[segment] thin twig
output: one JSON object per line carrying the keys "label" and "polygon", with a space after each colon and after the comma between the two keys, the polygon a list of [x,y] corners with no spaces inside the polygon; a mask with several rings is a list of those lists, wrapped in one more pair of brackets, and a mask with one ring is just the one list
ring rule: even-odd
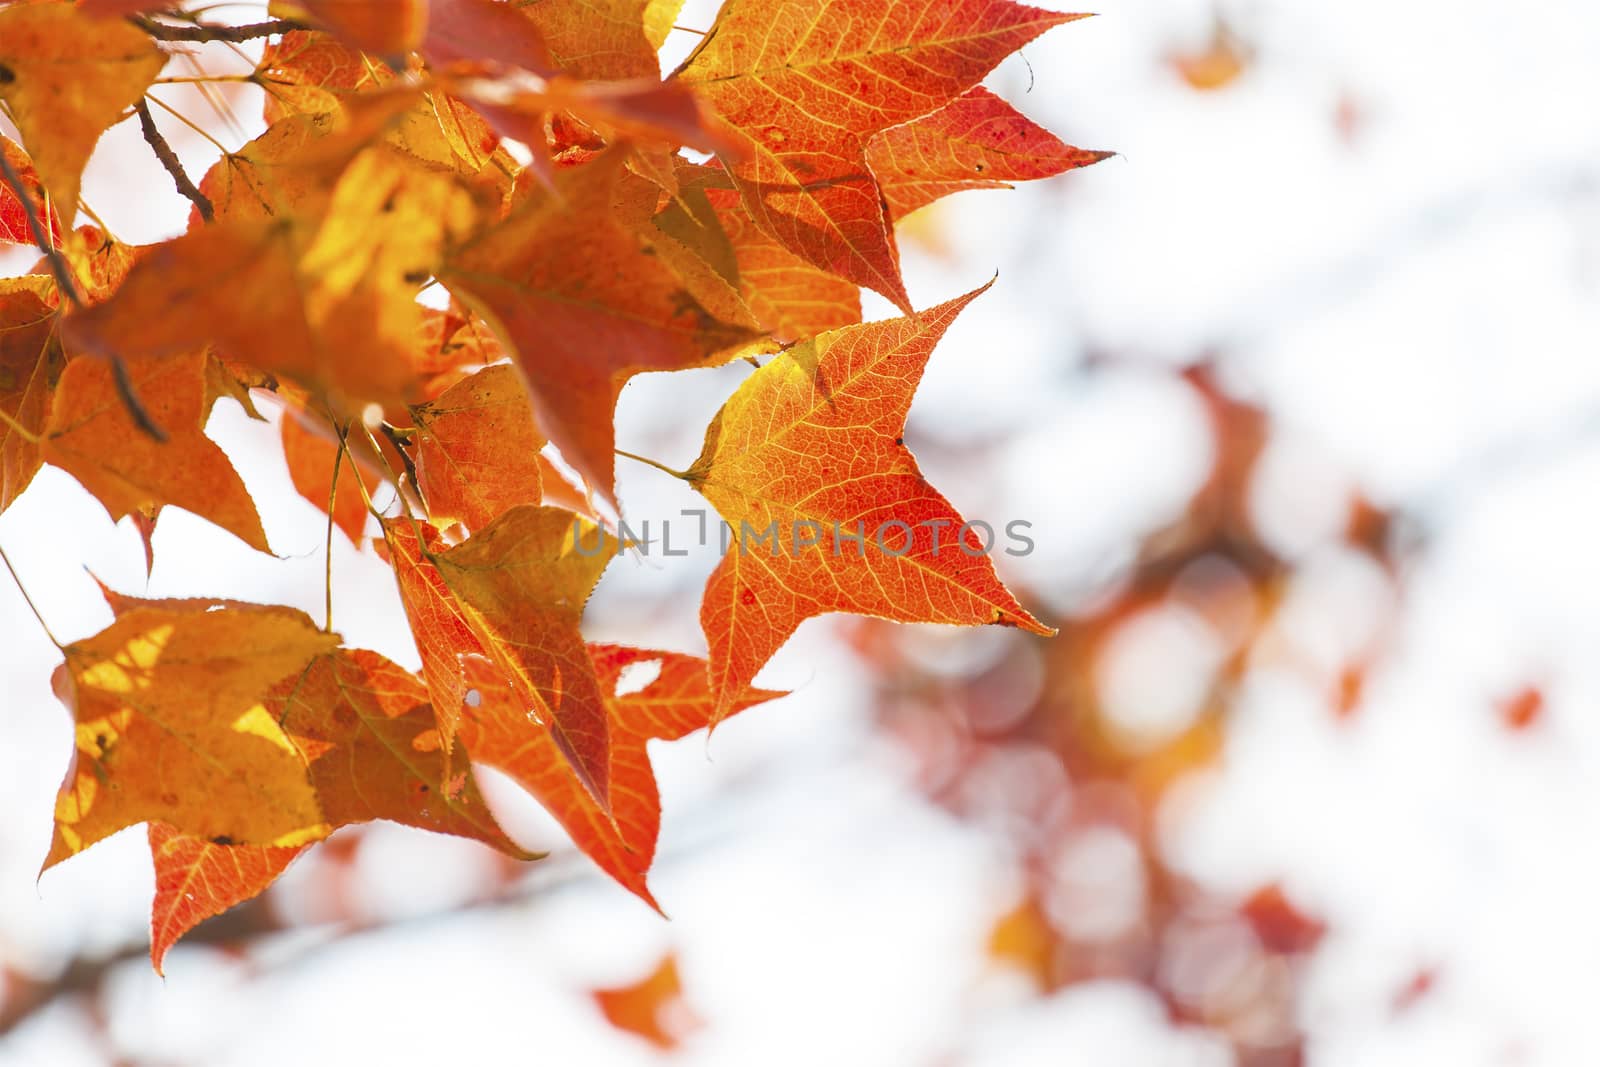
{"label": "thin twig", "polygon": [[325,633],[333,633],[333,591],[332,587],[333,573],[332,549],[334,538],[335,516],[337,509],[339,478],[347,451],[347,439],[341,434],[330,483],[325,551]]}
{"label": "thin twig", "polygon": [[420,492],[420,484],[413,458],[406,449],[404,441],[396,428],[386,421],[378,427],[399,455],[405,469],[405,473],[411,484]]}
{"label": "thin twig", "polygon": [[217,41],[237,43],[309,28],[306,24],[290,19],[278,19],[240,26],[205,24],[178,26],[160,22],[146,16],[135,16],[131,19],[139,28],[157,40],[167,41],[206,42]]}
{"label": "thin twig", "polygon": [[190,180],[175,152],[156,126],[146,100],[142,99],[135,105],[143,136],[157,158],[172,178],[178,192],[190,201],[205,221],[210,223],[214,218],[214,209],[212,203]]}
{"label": "thin twig", "polygon": [[35,244],[48,260],[62,297],[75,306],[81,306],[82,302],[65,259],[52,242],[35,203],[5,153],[0,152],[0,175],[11,188],[22,206]]}

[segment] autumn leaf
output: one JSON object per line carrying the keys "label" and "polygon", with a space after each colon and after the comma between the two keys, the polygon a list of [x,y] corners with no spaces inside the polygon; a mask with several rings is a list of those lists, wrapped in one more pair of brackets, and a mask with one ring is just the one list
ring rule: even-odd
{"label": "autumn leaf", "polygon": [[894,221],[953,192],[984,188],[1009,188],[1009,182],[1047,178],[1109,158],[1113,153],[1081,150],[1066,144],[1016,111],[1006,102],[980,86],[970,90],[941,110],[879,134],[868,145],[867,158]]}
{"label": "autumn leaf", "polygon": [[148,827],[148,838],[155,869],[155,894],[152,906],[150,956],[156,973],[164,975],[164,959],[172,946],[196,925],[264,892],[307,846],[280,847],[221,844],[183,833],[167,823],[153,820]]}
{"label": "autumn leaf", "polygon": [[[655,855],[661,815],[658,790],[647,751],[648,740],[675,741],[711,725],[716,702],[709,687],[705,660],[693,656],[610,645],[589,645],[589,652],[609,714],[611,753],[611,811],[608,818],[581,784],[549,735],[530,725],[525,709],[494,666],[478,658],[467,662],[467,680],[477,700],[467,702],[459,736],[474,762],[498,769],[527,790],[558,820],[577,846],[620,884],[659,911],[646,879]],[[616,695],[628,668],[658,671],[643,688]],[[786,694],[765,690],[750,690],[733,705],[734,713]]]}
{"label": "autumn leaf", "polygon": [[51,394],[65,362],[57,335],[56,295],[53,282],[41,275],[0,280],[0,416],[0,490],[0,512],[4,512],[27,488],[43,463],[38,443],[49,415]]}
{"label": "autumn leaf", "polygon": [[29,206],[44,225],[51,244],[60,244],[62,233],[60,221],[44,192],[33,164],[21,147],[4,135],[0,135],[0,151],[21,182],[22,190],[13,190],[8,182],[0,181],[0,243],[33,244],[35,240],[28,218]]}
{"label": "autumn leaf", "polygon": [[1015,625],[1046,636],[1053,633],[1024,610],[997,577],[976,530],[963,530],[964,519],[924,478],[901,438],[910,400],[935,343],[979,290],[915,316],[843,329],[787,350],[749,378],[712,421],[701,456],[685,475],[733,528],[733,543],[707,584],[700,617],[710,649],[710,671],[721,718],[768,660],[807,618],[831,612],[848,612],[910,622]]}
{"label": "autumn leaf", "polygon": [[659,51],[675,26],[686,0],[645,0],[643,14],[644,31],[647,40],[652,48]]}
{"label": "autumn leaf", "polygon": [[[336,115],[348,100],[361,91],[373,91],[396,84],[399,75],[324,33],[296,30],[265,46],[256,76],[273,86],[265,101],[264,112],[269,123],[277,124],[286,117]],[[515,161],[500,148],[500,139],[484,118],[461,101],[439,90],[419,94],[413,105],[401,112],[385,135],[385,143],[425,164],[454,174],[481,190],[482,198],[498,203],[509,189]]]}
{"label": "autumn leaf", "polygon": [[382,475],[354,458],[349,451],[341,448],[332,427],[322,422],[327,432],[322,433],[307,427],[310,415],[286,410],[280,422],[280,433],[286,462],[292,483],[299,494],[325,514],[330,514],[336,527],[359,547],[362,543],[368,517],[367,500],[382,483]]}
{"label": "autumn leaf", "polygon": [[[423,315],[414,295],[433,270],[446,241],[473,225],[476,216],[470,195],[449,177],[408,163],[400,154],[379,145],[358,154],[341,173],[322,210],[309,219],[282,214],[283,202],[264,198],[260,209],[237,208],[253,217],[235,217],[232,205],[252,202],[236,191],[218,199],[220,221],[151,248],[140,258],[113,299],[71,316],[64,329],[75,347],[105,355],[166,357],[211,346],[268,372],[287,374],[310,387],[329,390],[351,407],[365,402],[398,403],[415,396],[414,348]],[[281,183],[249,184],[252,196]]]}
{"label": "autumn leaf", "polygon": [[422,662],[422,675],[432,704],[443,751],[449,759],[468,689],[463,661],[467,656],[487,656],[430,559],[435,552],[442,550],[438,531],[430,525],[386,518],[383,523],[383,550],[394,572],[402,604]]}
{"label": "autumn leaf", "polygon": [[780,341],[790,343],[862,321],[861,296],[857,285],[815,266],[790,251],[756,224],[742,198],[732,190],[711,189],[706,192],[735,255],[740,293],[762,327]]}
{"label": "autumn leaf", "polygon": [[514,5],[496,0],[431,0],[433,14],[420,52],[433,65],[468,63],[490,63],[500,67],[545,76],[554,75],[555,65],[549,47],[533,20],[527,17]]}
{"label": "autumn leaf", "polygon": [[480,841],[517,858],[534,858],[504,835],[473,782],[449,789],[426,687],[415,676],[372,651],[340,649],[316,658],[302,671],[281,681],[266,701],[266,707],[305,760],[320,809],[331,828],[380,819]]}
{"label": "autumn leaf", "polygon": [[[590,6],[580,12],[565,0],[555,0],[525,11],[495,0],[434,0],[434,17],[421,50],[445,86],[469,101],[501,134],[522,142],[532,154],[531,170],[547,184],[553,175],[546,129],[563,111],[610,136],[711,151],[725,143],[710,130],[698,96],[677,80],[660,81],[641,28],[639,37],[620,46],[632,57],[625,69],[647,72],[647,76],[606,77],[620,72],[615,13]],[[558,60],[539,23],[547,21],[561,39],[565,54]],[[593,39],[596,30],[610,37],[605,43]]]}
{"label": "autumn leaf", "polygon": [[[86,303],[97,303],[109,297],[123,283],[137,256],[137,249],[122,243],[93,225],[83,225],[67,233],[60,242],[60,251],[72,271],[80,300]],[[43,273],[48,268],[42,264],[36,273]]]}
{"label": "autumn leaf", "polygon": [[581,617],[590,593],[618,549],[616,541],[590,522],[563,509],[522,506],[509,511],[458,546],[433,556],[432,562],[458,605],[459,613],[486,654],[504,674],[532,719],[548,727],[555,744],[601,809],[608,809],[611,746],[604,698],[580,632]]}
{"label": "autumn leaf", "polygon": [[354,48],[382,56],[399,56],[418,47],[424,38],[429,16],[429,0],[274,0],[268,7],[276,15],[309,20],[326,29]]}
{"label": "autumn leaf", "polygon": [[535,425],[527,396],[515,367],[503,364],[489,367],[456,384],[432,402],[413,408],[416,476],[432,520],[442,527],[458,521],[469,530],[480,530],[515,505],[539,503],[543,492],[539,453],[544,443]]}
{"label": "autumn leaf", "polygon": [[181,603],[132,607],[99,634],[66,647],[56,687],[74,715],[76,756],[57,799],[55,832],[47,868],[128,826],[150,821],[165,821],[185,834],[242,844],[292,846],[325,836],[328,829],[302,757],[266,706],[274,686],[338,645],[338,636],[321,632],[301,613],[288,609]]}
{"label": "autumn leaf", "polygon": [[107,360],[81,356],[70,361],[62,372],[42,442],[43,460],[70,473],[104,505],[114,521],[133,513],[168,505],[180,507],[217,524],[259,551],[270,552],[254,502],[225,453],[203,433],[208,403],[207,356],[198,350],[166,359],[142,356],[126,360],[128,378],[167,439],[158,441],[134,422]]}
{"label": "autumn leaf", "polygon": [[498,226],[453,255],[441,277],[462,300],[484,314],[512,352],[532,397],[537,424],[574,468],[607,499],[614,502],[613,414],[622,386],[637,373],[713,365],[730,358],[759,335],[755,327],[717,320],[692,296],[684,279],[653,255],[645,238],[613,217],[612,198],[626,156],[614,152],[560,173],[554,193],[532,190],[526,202]]}
{"label": "autumn leaf", "polygon": [[731,130],[736,149],[723,158],[757,224],[806,262],[882,293],[906,312],[911,311],[882,197],[866,162],[867,141],[873,134],[937,110],[979,82],[999,61],[1049,28],[1082,16],[1054,13],[1003,0],[957,0],[895,4],[869,15],[856,0],[727,0],[710,35],[683,70],[682,78],[699,90]]}
{"label": "autumn leaf", "polygon": [[13,6],[0,11],[0,94],[63,221],[70,223],[76,213],[82,172],[103,132],[123,118],[128,109],[138,102],[166,62],[165,57],[150,38],[125,22],[94,17],[68,5]]}
{"label": "autumn leaf", "polygon": [[1057,968],[1054,949],[1058,937],[1040,903],[1035,897],[1029,896],[997,919],[989,934],[987,952],[991,960],[1026,974],[1040,989],[1051,990],[1055,985]]}
{"label": "autumn leaf", "polygon": [[[315,659],[305,670],[280,682],[266,704],[307,763],[310,779],[331,829],[376,818],[475,839],[521,859],[538,858],[510,841],[495,823],[476,787],[469,782],[453,793],[440,787],[443,766],[434,737],[433,716],[422,685],[409,673],[373,652],[339,650]],[[159,974],[167,949],[199,922],[264,892],[306,846],[281,847],[237,844],[226,838],[209,840],[182,833],[166,823],[152,822],[148,830],[158,886],[152,912],[152,960]]]}
{"label": "autumn leaf", "polygon": [[[648,35],[653,30],[659,33],[662,13],[659,0],[547,0],[522,7],[522,13],[536,25],[556,65],[576,78],[595,80],[660,79],[660,65],[656,54],[660,41],[653,43]],[[653,18],[657,25],[647,28],[646,18]]]}
{"label": "autumn leaf", "polygon": [[592,995],[601,1012],[612,1025],[637,1036],[664,1051],[675,1050],[688,1033],[704,1024],[687,1009],[675,956],[668,953],[651,974],[635,983],[619,987],[594,990]]}
{"label": "autumn leaf", "polygon": [[424,307],[422,328],[413,351],[413,362],[416,373],[423,380],[422,393],[427,400],[436,399],[451,387],[477,370],[505,359],[506,354],[490,329],[477,317],[462,309],[448,311]]}

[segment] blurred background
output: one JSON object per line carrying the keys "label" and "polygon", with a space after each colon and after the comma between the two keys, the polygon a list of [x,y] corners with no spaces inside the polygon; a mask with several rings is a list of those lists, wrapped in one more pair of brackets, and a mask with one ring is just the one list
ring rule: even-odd
{"label": "blurred background", "polygon": [[[653,885],[669,922],[608,881],[512,786],[486,783],[506,826],[553,857],[519,868],[475,844],[383,825],[345,832],[301,860],[269,895],[197,930],[154,976],[145,955],[152,879],[143,831],[127,831],[38,880],[55,791],[72,749],[68,716],[49,694],[55,654],[9,583],[0,599],[0,1064],[562,1063],[915,1067],[1325,1067],[1329,1065],[1590,1065],[1600,1061],[1591,1003],[1600,900],[1600,551],[1600,7],[1586,2],[1108,0],[1097,18],[1058,29],[1001,66],[988,85],[1071,143],[1121,153],[1096,167],[1011,192],[964,193],[908,220],[901,235],[913,301],[925,307],[1000,277],[954,326],[931,362],[906,436],[927,474],[969,517],[1032,522],[1036,551],[999,564],[1024,603],[1063,630],[1056,640],[838,618],[810,622],[761,677],[795,694],[674,746],[655,745],[666,819]],[[236,458],[283,560],[270,560],[184,513],[163,517],[148,587],[140,538],[53,470],[0,520],[0,540],[63,639],[92,634],[110,619],[85,568],[129,592],[229,594],[321,610],[323,521],[291,488],[275,430],[221,404],[209,430]],[[591,637],[699,652],[698,592],[715,558],[616,562],[586,618]],[[681,467],[697,454],[705,423],[749,368],[636,378],[619,411],[619,446]],[[127,122],[105,138],[84,197],[124,241],[154,241],[182,227],[184,206]],[[386,567],[336,540],[336,624],[352,642],[417,665]],[[700,502],[674,479],[628,464],[619,491],[633,517],[669,517]],[[196,175],[217,152],[172,123],[167,133]],[[705,29],[717,5],[690,1],[681,24]],[[169,86],[166,102],[206,115],[199,96]],[[674,33],[668,65],[695,42]]]}

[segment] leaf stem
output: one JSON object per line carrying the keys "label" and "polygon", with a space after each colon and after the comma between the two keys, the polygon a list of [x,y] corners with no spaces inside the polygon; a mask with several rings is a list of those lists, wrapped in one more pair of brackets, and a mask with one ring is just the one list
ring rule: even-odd
{"label": "leaf stem", "polygon": [[21,580],[19,575],[3,548],[0,548],[0,559],[9,573],[24,601],[35,617],[48,640],[60,651],[65,652],[65,646],[57,639]]}
{"label": "leaf stem", "polygon": [[621,449],[615,449],[615,454],[649,466],[681,480],[691,480],[688,473],[675,470],[649,458],[631,453]]}
{"label": "leaf stem", "polygon": [[[357,476],[357,486],[369,514],[381,523],[385,520],[382,512],[378,510],[373,502],[363,479]],[[333,417],[330,407],[329,414],[330,421],[339,437],[342,452],[349,453],[348,436],[349,428],[348,424],[342,425]],[[285,417],[293,417],[291,414]]]}
{"label": "leaf stem", "polygon": [[328,517],[325,546],[325,632],[333,634],[333,593],[332,584],[333,570],[332,549],[334,538],[335,514],[337,507],[337,495],[340,475],[347,452],[347,439],[341,434],[339,446],[335,457],[331,479],[327,511]]}
{"label": "leaf stem", "polygon": [[155,104],[190,128],[194,132],[209,142],[226,156],[230,154],[229,150],[211,134],[198,124],[156,96],[147,94],[146,99]]}
{"label": "leaf stem", "polygon": [[0,407],[0,423],[23,439],[27,443],[32,446],[37,447],[42,444],[42,438],[25,427],[13,416]]}

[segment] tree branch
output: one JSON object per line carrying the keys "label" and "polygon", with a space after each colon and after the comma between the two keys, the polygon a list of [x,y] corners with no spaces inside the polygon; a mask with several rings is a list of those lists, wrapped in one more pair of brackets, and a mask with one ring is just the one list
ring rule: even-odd
{"label": "tree branch", "polygon": [[276,19],[248,25],[232,26],[205,24],[178,26],[160,22],[145,16],[133,16],[131,20],[142,30],[157,40],[179,42],[206,42],[219,41],[237,43],[311,28],[305,24],[291,19]]}
{"label": "tree branch", "polygon": [[214,211],[212,203],[193,183],[184,170],[174,151],[156,126],[146,101],[142,98],[136,106],[142,133],[153,152],[172,178],[179,193],[191,201],[202,218],[208,223],[214,220]]}

